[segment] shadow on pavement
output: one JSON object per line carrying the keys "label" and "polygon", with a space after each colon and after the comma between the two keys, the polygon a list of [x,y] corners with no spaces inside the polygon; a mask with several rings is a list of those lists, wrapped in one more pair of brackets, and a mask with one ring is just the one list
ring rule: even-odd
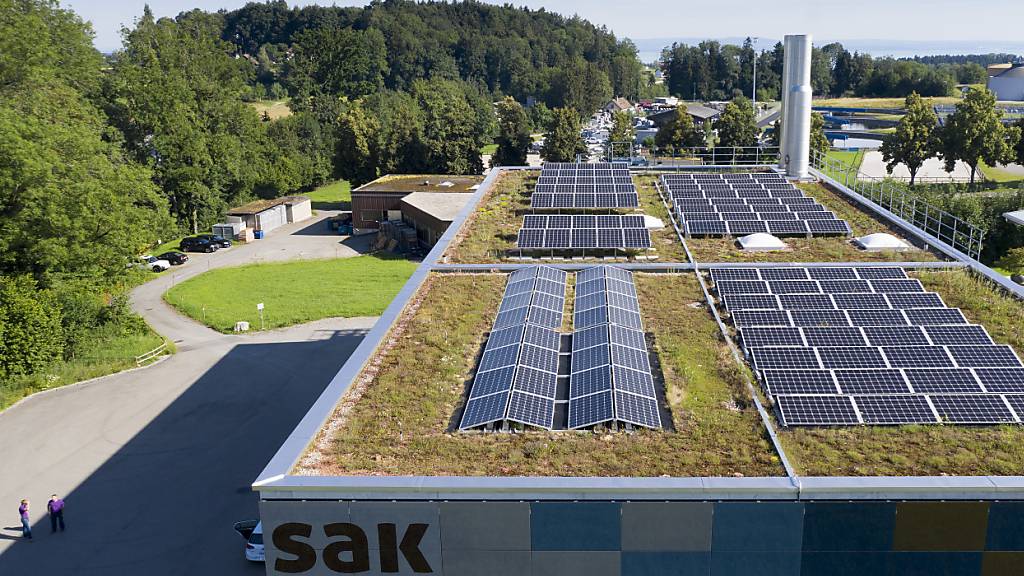
{"label": "shadow on pavement", "polygon": [[305,227],[290,233],[294,236],[335,236],[342,237],[337,230],[332,230],[328,223],[330,219],[322,218],[312,222],[312,223]]}
{"label": "shadow on pavement", "polygon": [[[365,330],[323,332],[319,340],[270,344],[248,343],[235,346],[150,423],[66,497],[67,532],[51,534],[44,503],[33,503],[33,542],[15,542],[0,557],[0,573],[7,575],[136,575],[263,574],[263,565],[245,561],[242,540],[231,528],[234,521],[257,517],[257,497],[248,487],[365,335]],[[160,385],[142,378],[138,385]]]}

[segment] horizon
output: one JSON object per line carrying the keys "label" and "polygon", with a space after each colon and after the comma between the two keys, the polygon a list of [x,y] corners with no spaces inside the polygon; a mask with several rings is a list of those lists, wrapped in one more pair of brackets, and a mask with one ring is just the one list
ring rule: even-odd
{"label": "horizon", "polygon": [[[714,40],[722,41],[755,37],[764,38],[757,46],[764,50],[787,33],[810,32],[818,45],[833,42],[876,56],[904,57],[949,54],[1024,53],[1024,40],[1019,39],[1016,23],[1024,19],[1024,5],[1001,0],[988,0],[986,9],[971,8],[965,11],[951,0],[927,3],[916,0],[892,6],[877,0],[865,0],[860,13],[840,14],[827,8],[841,5],[833,0],[802,7],[800,0],[781,0],[790,10],[779,9],[772,13],[729,12],[731,18],[715,20],[715,15],[727,12],[730,5],[743,5],[739,0],[724,0],[713,6],[683,6],[663,0],[639,0],[628,12],[606,0],[569,0],[553,1],[521,0],[514,5],[546,10],[569,17],[576,15],[598,26],[604,26],[621,39],[628,38],[637,44],[642,61],[673,41]],[[120,27],[133,25],[147,2],[156,17],[174,17],[184,11],[196,8],[211,12],[237,9],[247,4],[246,0],[131,0],[113,5],[82,0],[63,3],[93,25],[95,47],[106,54],[120,48]],[[365,6],[368,2],[288,1],[289,6]],[[950,23],[941,5],[965,12],[955,23]],[[849,29],[888,33],[869,38],[845,32]],[[679,28],[678,21],[698,22],[701,33]],[[1005,17],[995,21],[990,17],[991,9],[1002,9]],[[668,17],[653,20],[645,15],[654,10]],[[876,19],[877,10],[893,16],[881,22]],[[962,34],[950,40],[951,25]],[[917,22],[917,26],[907,28],[905,22]],[[651,48],[655,42],[665,42],[661,47]],[[504,2],[490,0],[486,3],[500,5]],[[742,34],[736,34],[736,30],[747,30]],[[970,45],[977,50],[964,50]],[[878,10],[869,9],[873,3]]]}

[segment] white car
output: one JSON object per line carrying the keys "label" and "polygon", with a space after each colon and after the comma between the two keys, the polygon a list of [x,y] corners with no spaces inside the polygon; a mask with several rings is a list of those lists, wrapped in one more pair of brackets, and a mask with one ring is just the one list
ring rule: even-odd
{"label": "white car", "polygon": [[233,528],[246,540],[245,549],[245,558],[250,561],[255,562],[265,562],[265,551],[264,547],[262,525],[261,521],[255,520],[248,520],[235,523]]}
{"label": "white car", "polygon": [[165,259],[159,259],[151,255],[140,257],[145,266],[152,270],[154,272],[162,272],[171,268],[171,265],[169,261]]}

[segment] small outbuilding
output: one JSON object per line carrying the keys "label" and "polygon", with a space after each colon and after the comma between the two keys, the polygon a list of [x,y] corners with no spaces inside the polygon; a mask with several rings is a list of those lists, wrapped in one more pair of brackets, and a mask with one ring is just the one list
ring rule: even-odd
{"label": "small outbuilding", "polygon": [[1012,64],[1005,68],[990,67],[987,88],[995,94],[997,100],[1004,101],[1015,101],[1024,100],[1024,63]]}
{"label": "small outbuilding", "polygon": [[400,204],[402,219],[406,224],[415,229],[420,245],[428,249],[434,246],[460,212],[468,203],[472,196],[464,193],[447,193],[415,192],[403,198]]}
{"label": "small outbuilding", "polygon": [[298,222],[311,218],[312,214],[310,198],[303,196],[289,196],[268,200],[257,200],[232,209],[227,212],[228,217],[235,217],[245,224],[242,228],[257,230],[267,233],[287,223]]}
{"label": "small outbuilding", "polygon": [[468,197],[477,189],[483,179],[479,176],[423,175],[387,175],[352,190],[352,221],[355,235],[376,232],[380,227],[380,222],[404,220],[402,200],[413,193],[458,194]]}

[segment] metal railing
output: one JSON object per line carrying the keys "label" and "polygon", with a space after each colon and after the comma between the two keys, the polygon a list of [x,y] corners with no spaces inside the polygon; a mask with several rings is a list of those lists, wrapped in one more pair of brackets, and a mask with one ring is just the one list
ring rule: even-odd
{"label": "metal railing", "polygon": [[677,149],[644,149],[634,157],[636,165],[665,167],[680,166],[760,166],[778,164],[779,160],[779,148],[772,146],[726,147],[714,147],[685,148]]}
{"label": "metal railing", "polygon": [[979,259],[986,231],[928,203],[908,193],[893,180],[871,178],[860,173],[858,169],[837,159],[812,150],[811,155],[811,165],[826,175],[841,183],[855,193],[873,202],[919,228],[933,238],[969,256],[975,260]]}
{"label": "metal railing", "polygon": [[159,346],[150,351],[135,357],[135,362],[138,367],[140,367],[156,359],[167,350],[167,342],[165,341]]}

